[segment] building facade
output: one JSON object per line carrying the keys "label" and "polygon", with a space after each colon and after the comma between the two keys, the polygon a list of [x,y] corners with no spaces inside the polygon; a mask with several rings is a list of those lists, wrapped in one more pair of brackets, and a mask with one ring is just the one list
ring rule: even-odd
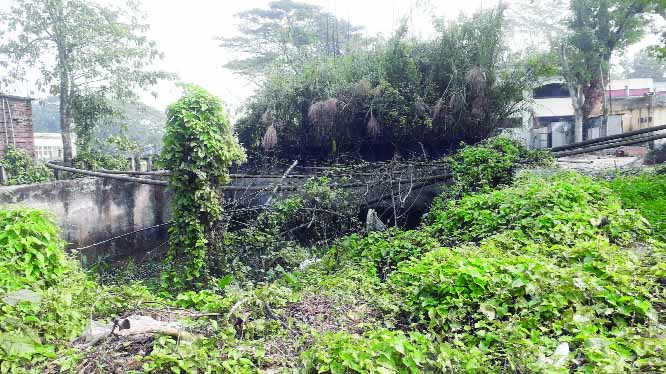
{"label": "building facade", "polygon": [[[583,126],[583,139],[586,140],[655,126],[666,125],[666,82],[656,82],[652,79],[611,80],[606,93],[606,105],[608,109],[608,120],[605,128],[602,128],[602,116],[596,116],[588,119]],[[540,86],[525,95],[530,104],[528,110],[524,112],[523,119],[522,138],[525,144],[533,148],[542,149],[574,143],[574,109],[567,87],[561,78],[555,77],[542,82]]]}
{"label": "building facade", "polygon": [[33,156],[35,155],[34,144],[34,134],[33,132],[31,98],[22,97],[0,94],[0,157],[4,157],[7,149],[12,146],[24,150]]}

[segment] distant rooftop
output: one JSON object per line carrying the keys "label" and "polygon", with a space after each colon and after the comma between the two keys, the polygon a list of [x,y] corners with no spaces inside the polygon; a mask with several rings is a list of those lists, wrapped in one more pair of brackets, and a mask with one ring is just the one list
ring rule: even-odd
{"label": "distant rooftop", "polygon": [[17,96],[13,95],[5,94],[0,92],[0,97],[9,99],[27,101],[31,101],[36,100],[36,99],[28,97]]}

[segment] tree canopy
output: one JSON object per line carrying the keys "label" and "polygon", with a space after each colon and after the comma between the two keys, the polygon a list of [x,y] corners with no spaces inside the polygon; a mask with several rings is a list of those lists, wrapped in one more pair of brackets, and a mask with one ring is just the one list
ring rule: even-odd
{"label": "tree canopy", "polygon": [[354,26],[317,6],[291,0],[279,0],[270,2],[267,9],[257,8],[245,11],[236,15],[239,20],[238,30],[242,36],[228,37],[219,37],[222,46],[238,53],[238,58],[228,63],[226,67],[246,76],[254,76],[266,74],[273,66],[295,71],[304,66],[311,58],[319,57],[342,56],[361,46],[362,35],[360,27]]}
{"label": "tree canopy", "polygon": [[630,58],[624,59],[621,64],[622,72],[622,77],[627,78],[651,78],[657,81],[664,81],[666,74],[666,67],[665,63],[655,56],[651,49],[643,49]]}
{"label": "tree canopy", "polygon": [[610,60],[613,54],[640,40],[650,23],[650,17],[662,8],[655,2],[647,0],[571,0],[571,13],[568,23],[568,30],[560,46],[560,56],[562,73],[570,89],[576,117],[576,141],[582,140],[582,126],[583,120],[592,116],[606,114],[603,102],[605,95],[605,88],[610,79]]}
{"label": "tree canopy", "polygon": [[462,17],[452,22],[436,20],[437,36],[429,41],[411,36],[403,24],[390,39],[381,40],[343,56],[311,59],[297,72],[269,74],[237,123],[240,140],[252,150],[268,150],[280,156],[324,159],[346,154],[361,158],[384,159],[399,155],[435,156],[457,147],[461,141],[475,143],[513,122],[519,122],[523,90],[531,85],[541,69],[541,65],[513,59],[506,45],[504,11],[502,7]]}
{"label": "tree canopy", "polygon": [[92,1],[76,0],[26,0],[14,3],[9,12],[0,15],[0,30],[4,30],[0,53],[5,56],[4,64],[9,70],[8,79],[25,79],[27,70],[36,69],[40,73],[36,83],[40,88],[60,97],[60,123],[64,146],[64,161],[71,161],[71,125],[75,100],[86,95],[109,97],[117,99],[135,99],[137,89],[154,85],[161,79],[172,78],[170,74],[154,68],[154,64],[161,56],[154,43],[145,36],[148,26],[144,23],[138,1],[129,1],[122,5],[105,6]]}

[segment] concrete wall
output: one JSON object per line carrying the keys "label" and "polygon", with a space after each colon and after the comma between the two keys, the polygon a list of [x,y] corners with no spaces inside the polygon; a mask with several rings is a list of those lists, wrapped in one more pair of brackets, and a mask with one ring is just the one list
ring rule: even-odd
{"label": "concrete wall", "polygon": [[[24,206],[49,210],[54,213],[62,232],[63,239],[67,241],[70,249],[84,247],[88,245],[137,230],[161,224],[169,221],[169,197],[164,187],[93,178],[86,178],[31,185],[0,187],[0,206]],[[83,258],[89,262],[96,260],[118,260],[131,256],[138,259],[157,254],[166,249],[167,225],[133,234],[109,243],[82,250]]]}
{"label": "concrete wall", "polygon": [[574,114],[573,105],[571,99],[567,97],[568,98],[557,98],[535,99],[534,101],[533,108],[534,112],[537,117],[566,116],[571,116]]}

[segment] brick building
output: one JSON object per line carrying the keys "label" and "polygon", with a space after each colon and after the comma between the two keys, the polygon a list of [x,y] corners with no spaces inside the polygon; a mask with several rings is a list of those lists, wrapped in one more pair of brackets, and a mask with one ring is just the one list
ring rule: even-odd
{"label": "brick building", "polygon": [[0,157],[4,156],[6,150],[8,146],[14,145],[18,148],[26,151],[34,157],[35,153],[34,138],[32,119],[32,115],[31,98],[22,97],[0,94]]}

